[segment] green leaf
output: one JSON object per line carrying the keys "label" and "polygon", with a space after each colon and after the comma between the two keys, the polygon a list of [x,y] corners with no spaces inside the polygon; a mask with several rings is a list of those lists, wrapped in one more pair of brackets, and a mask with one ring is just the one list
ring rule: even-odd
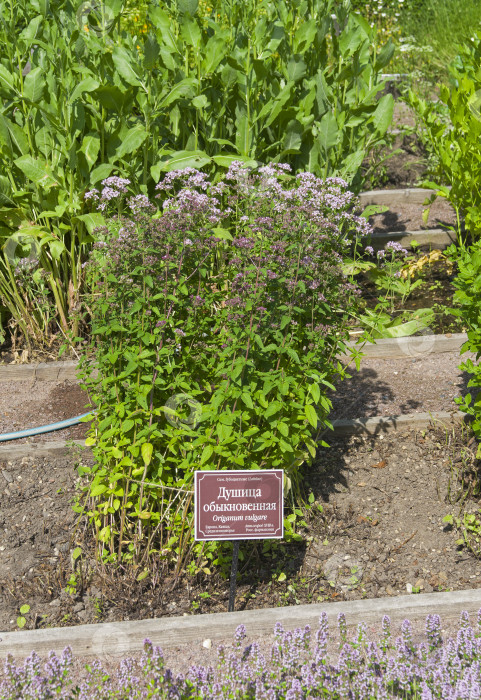
{"label": "green leaf", "polygon": [[214,450],[213,446],[210,444],[208,444],[204,446],[204,447],[200,461],[201,465],[207,462],[213,454]]}
{"label": "green leaf", "polygon": [[382,70],[391,60],[394,54],[395,46],[391,39],[382,47],[382,48],[377,55],[376,60],[374,65],[374,69],[376,72]]}
{"label": "green leaf", "polygon": [[0,115],[4,125],[8,130],[12,144],[20,153],[25,154],[29,153],[30,149],[27,137],[23,130],[15,123],[11,121],[6,117],[4,115]]}
{"label": "green leaf", "polygon": [[118,113],[122,111],[126,99],[126,95],[118,86],[112,85],[101,85],[95,92],[92,97],[97,100],[100,104],[104,108]]}
{"label": "green leaf", "polygon": [[87,134],[83,139],[82,144],[80,150],[85,156],[88,166],[90,171],[97,160],[100,149],[100,137],[96,134]]}
{"label": "green leaf", "polygon": [[78,83],[72,92],[68,101],[72,104],[85,93],[89,93],[93,92],[99,88],[100,84],[93,76],[89,76]]}
{"label": "green leaf", "polygon": [[317,22],[313,19],[305,21],[304,20],[295,33],[293,43],[294,54],[304,54],[310,47],[317,33]]}
{"label": "green leaf", "polygon": [[325,156],[326,156],[332,147],[336,145],[339,133],[336,119],[333,113],[329,111],[323,116],[318,128],[318,135],[317,139],[320,147]]}
{"label": "green leaf", "polygon": [[148,135],[143,125],[137,125],[129,130],[123,138],[121,144],[115,154],[117,158],[122,158],[126,155],[136,151],[144,142]]}
{"label": "green leaf", "polygon": [[90,491],[90,496],[93,497],[99,496],[107,491],[107,486],[100,484],[96,484],[98,485],[93,486]]}
{"label": "green leaf", "polygon": [[25,97],[35,104],[41,100],[46,84],[44,77],[42,68],[36,67],[27,74],[24,83],[24,91],[23,93]]}
{"label": "green leaf", "polygon": [[4,65],[0,63],[0,88],[3,88],[3,92],[8,96],[12,91],[16,92],[15,87],[14,77],[7,69]]}
{"label": "green leaf", "polygon": [[27,604],[25,604],[20,607],[20,613],[23,615],[27,614],[30,610],[30,606]]}
{"label": "green leaf", "polygon": [[312,426],[313,428],[317,428],[318,420],[317,414],[314,408],[311,404],[307,404],[305,407],[305,414],[307,419]]}
{"label": "green leaf", "polygon": [[224,57],[228,44],[220,37],[215,35],[209,38],[204,48],[204,57],[201,66],[202,73],[205,75],[214,72],[217,67]]}
{"label": "green leaf", "polygon": [[117,70],[121,77],[129,84],[133,86],[140,86],[141,82],[134,66],[132,57],[126,49],[122,47],[116,46],[112,53],[112,59]]}
{"label": "green leaf", "polygon": [[182,37],[187,44],[197,50],[199,49],[201,42],[201,33],[199,27],[196,22],[192,19],[187,17],[183,19],[181,24],[180,31]]}
{"label": "green leaf", "polygon": [[180,170],[189,167],[193,167],[199,169],[208,164],[211,160],[204,151],[177,151],[167,158],[159,162],[157,166],[160,171]]}
{"label": "green leaf", "polygon": [[90,181],[91,185],[95,185],[102,180],[110,176],[110,175],[115,168],[115,164],[106,163],[102,163],[93,170],[90,175]]}
{"label": "green leaf", "polygon": [[59,184],[47,169],[47,165],[29,155],[19,157],[14,161],[15,163],[26,176],[26,177],[37,185],[47,188]]}
{"label": "green leaf", "polygon": [[195,78],[185,78],[174,85],[162,99],[159,105],[159,110],[169,106],[173,102],[181,98],[187,97],[191,98],[194,97],[198,82]]}
{"label": "green leaf", "polygon": [[40,26],[42,23],[43,19],[41,15],[37,15],[32,18],[26,28],[20,33],[19,38],[28,42],[38,37]]}
{"label": "green leaf", "polygon": [[267,419],[268,418],[276,413],[281,409],[282,405],[279,401],[274,401],[270,403],[269,404],[265,411],[263,415],[263,417]]}
{"label": "green leaf", "polygon": [[160,52],[160,48],[158,43],[155,37],[151,34],[149,34],[144,44],[144,54],[143,65],[146,70],[152,70],[154,67]]}
{"label": "green leaf", "polygon": [[89,234],[91,234],[94,229],[105,225],[105,219],[101,213],[94,212],[88,214],[80,215],[73,217],[72,221],[78,221],[83,222]]}
{"label": "green leaf", "polygon": [[145,466],[147,467],[150,463],[152,459],[153,449],[153,445],[150,443],[143,443],[141,446],[141,453],[144,463]]}
{"label": "green leaf", "polygon": [[176,39],[172,29],[172,24],[171,17],[168,13],[157,6],[151,6],[149,8],[149,18],[156,28],[160,30],[163,43],[166,50],[171,53],[179,53]]}
{"label": "green leaf", "polygon": [[319,402],[320,396],[320,389],[318,385],[316,384],[311,384],[309,388],[309,390],[312,396],[314,401],[317,404]]}
{"label": "green leaf", "polygon": [[230,232],[226,229],[220,228],[218,227],[211,230],[214,237],[219,238],[223,240],[228,240],[232,242],[233,238]]}
{"label": "green leaf", "polygon": [[287,125],[283,145],[283,153],[287,154],[298,153],[302,144],[303,126],[296,120],[291,120]]}
{"label": "green leaf", "polygon": [[253,136],[250,129],[251,125],[248,117],[247,112],[243,111],[236,120],[237,132],[236,130],[235,143],[236,147],[240,154],[244,157],[250,156],[250,149]]}
{"label": "green leaf", "polygon": [[198,6],[198,0],[177,0],[177,5],[179,13],[184,14],[188,13],[193,16],[197,12]]}
{"label": "green leaf", "polygon": [[394,105],[394,100],[392,94],[387,94],[381,98],[375,111],[372,118],[376,131],[381,136],[385,134],[392,121]]}
{"label": "green leaf", "polygon": [[260,164],[256,160],[238,155],[224,155],[220,155],[214,156],[211,159],[212,161],[221,167],[227,168],[235,161],[239,161],[243,162],[246,167],[256,167]]}
{"label": "green leaf", "polygon": [[368,219],[372,215],[383,213],[389,210],[389,207],[384,205],[378,205],[372,204],[366,206],[360,215],[364,218]]}
{"label": "green leaf", "polygon": [[251,397],[249,393],[243,392],[241,396],[242,400],[247,407],[251,409],[255,408]]}
{"label": "green leaf", "polygon": [[287,71],[288,79],[293,82],[297,82],[305,76],[307,69],[307,65],[304,61],[301,56],[292,56],[287,65]]}

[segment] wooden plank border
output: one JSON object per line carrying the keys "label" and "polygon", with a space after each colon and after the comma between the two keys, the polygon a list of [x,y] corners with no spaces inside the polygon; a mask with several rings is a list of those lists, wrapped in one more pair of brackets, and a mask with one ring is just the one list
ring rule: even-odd
{"label": "wooden plank border", "polygon": [[420,250],[431,249],[439,249],[443,250],[456,241],[456,237],[454,233],[449,230],[439,229],[432,229],[409,231],[401,231],[382,233],[376,233],[372,234],[370,242],[375,251],[384,248],[388,241],[394,241],[400,243],[402,246],[407,248],[411,246],[413,241],[418,242]]}
{"label": "wooden plank border", "polygon": [[52,362],[33,364],[12,364],[0,366],[0,381],[52,381],[77,380],[77,362],[73,361],[62,362]]}
{"label": "wooden plank border", "polygon": [[[391,359],[399,359],[418,358],[434,353],[459,352],[462,346],[466,343],[468,338],[466,333],[454,333],[446,335],[431,335],[413,336],[398,338],[379,339],[374,343],[361,343],[357,346],[356,341],[350,341],[347,345],[351,348],[357,348],[368,358]],[[349,355],[343,355],[339,357],[340,361],[349,359]]]}
{"label": "wooden plank border", "polygon": [[432,423],[447,426],[467,421],[467,414],[460,411],[445,411],[431,413],[423,412],[410,414],[387,416],[378,416],[369,418],[347,419],[341,419],[332,421],[334,430],[324,432],[327,437],[333,435],[338,436],[358,434],[366,434],[372,437],[376,437],[379,433],[385,433],[389,431],[402,431],[408,429],[423,429],[428,427]]}
{"label": "wooden plank border", "polygon": [[75,449],[85,449],[85,440],[63,440],[51,441],[18,443],[14,440],[6,442],[0,444],[0,460],[6,460],[19,459],[26,457],[36,458],[37,457],[70,456]]}
{"label": "wooden plank border", "polygon": [[59,654],[69,645],[76,656],[93,656],[128,655],[142,651],[144,639],[149,638],[153,644],[161,646],[163,650],[175,648],[182,644],[199,644],[204,639],[208,638],[213,641],[232,638],[238,625],[244,624],[250,637],[272,634],[275,623],[280,621],[286,629],[301,628],[308,624],[316,631],[321,613],[327,612],[332,626],[339,613],[345,613],[348,630],[354,630],[361,621],[369,625],[376,624],[380,627],[383,615],[389,615],[392,623],[400,624],[406,617],[413,623],[425,620],[426,616],[433,613],[439,614],[444,622],[448,618],[457,621],[462,611],[466,610],[471,615],[476,614],[481,605],[481,590],[454,591],[337,602],[325,604],[311,604],[228,613],[216,613],[121,622],[92,624],[61,628],[50,628],[28,631],[0,632],[0,659],[11,653],[15,658],[27,657],[33,649],[44,658],[52,650]]}
{"label": "wooden plank border", "polygon": [[420,188],[406,188],[400,189],[375,190],[362,192],[359,195],[362,205],[366,206],[370,204],[394,205],[399,203],[422,204],[430,195],[434,194],[435,190]]}

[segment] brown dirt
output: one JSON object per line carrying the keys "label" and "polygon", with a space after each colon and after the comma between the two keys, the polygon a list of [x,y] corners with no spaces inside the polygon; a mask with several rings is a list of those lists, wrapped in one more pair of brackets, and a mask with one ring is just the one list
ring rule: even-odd
{"label": "brown dirt", "polygon": [[450,204],[445,199],[439,198],[431,205],[428,219],[425,224],[422,219],[423,211],[428,208],[421,204],[401,203],[390,206],[389,210],[383,213],[372,216],[369,220],[375,232],[381,233],[388,232],[415,231],[438,228],[442,228],[456,225],[456,215]]}
{"label": "brown dirt", "polygon": [[[423,591],[452,590],[481,587],[479,560],[467,550],[459,551],[455,543],[457,535],[441,522],[444,515],[457,511],[451,502],[461,494],[453,475],[462,465],[462,459],[473,467],[475,446],[466,447],[467,428],[464,435],[432,430],[425,434],[413,431],[375,436],[328,439],[331,449],[319,449],[315,465],[305,474],[322,512],[314,509],[301,530],[304,535],[303,543],[281,543],[270,555],[251,542],[245,547],[237,600],[238,609],[405,594],[407,583]],[[177,581],[151,572],[162,584],[153,585],[149,579],[140,582],[117,571],[95,568],[94,548],[82,528],[75,530],[71,504],[77,479],[76,459],[64,457],[11,460],[0,465],[0,529],[2,533],[0,552],[0,630],[15,629],[19,607],[26,602],[32,608],[27,616],[27,628],[146,618],[158,616],[225,611],[228,597],[228,581],[218,574]],[[85,577],[76,595],[68,595],[65,590],[72,571],[71,553],[77,544],[82,544]],[[396,388],[396,400],[401,400],[401,388],[405,389],[403,404],[408,407],[412,390],[420,376],[409,377],[406,364],[404,378]],[[423,358],[423,377],[448,361],[446,354]],[[395,371],[386,362],[384,380]],[[285,583],[276,580],[280,571],[287,574]],[[359,407],[352,407],[348,415],[359,415]],[[472,498],[467,506],[475,510],[478,504]],[[83,463],[91,463],[90,458],[82,456]]]}
{"label": "brown dirt", "polygon": [[[339,383],[337,391],[329,393],[333,403],[332,419],[349,418],[355,417],[362,418],[377,416],[391,416],[415,413],[460,410],[453,399],[468,393],[467,385],[470,375],[458,369],[461,361],[458,351],[439,354],[431,353],[431,336],[411,338],[411,342],[405,349],[412,352],[412,357],[407,356],[401,359],[363,358],[359,373],[352,362],[349,368],[351,378]],[[475,360],[475,353],[464,353],[463,358]]]}
{"label": "brown dirt", "polygon": [[[245,547],[236,610],[324,601],[329,615],[329,601],[404,595],[408,584],[424,592],[481,588],[479,558],[455,545],[457,534],[441,521],[444,515],[458,511],[454,501],[463,494],[454,475],[464,465],[475,467],[473,442],[470,447],[464,434],[431,429],[424,433],[412,431],[368,438],[355,437],[331,440],[331,449],[320,449],[314,467],[310,470],[309,481],[323,512],[312,516],[304,530],[304,545],[283,545],[285,560],[272,561],[251,543]],[[0,527],[3,531],[0,553],[0,630],[14,630],[20,604],[29,603],[26,629],[187,614],[226,611],[229,583],[219,577],[205,577],[186,588],[185,581],[172,592],[165,583],[153,590],[144,584],[127,584],[118,573],[107,580],[96,574],[75,597],[64,593],[72,568],[69,555],[75,545],[82,542],[81,533],[74,534],[70,500],[74,492],[76,475],[72,459],[18,460],[0,467]],[[216,640],[210,649],[203,648],[201,637],[197,643],[181,644],[165,653],[166,663],[179,673],[193,663],[215,664]],[[331,614],[332,643],[329,652],[336,654],[338,639],[335,620]],[[445,638],[456,633],[456,620],[442,621]],[[269,582],[277,567],[288,574],[285,583]],[[419,620],[413,625],[415,642],[423,640],[424,623]],[[379,639],[381,620],[368,629],[369,639]],[[257,640],[266,650],[273,640],[267,635]],[[465,502],[468,511],[477,511],[477,499]],[[108,665],[111,671],[117,664],[112,657]],[[394,635],[399,634],[399,625],[393,625]],[[191,601],[200,605],[194,612]],[[221,642],[229,646],[231,638]]]}
{"label": "brown dirt", "polygon": [[[419,186],[423,179],[432,179],[429,173],[430,163],[429,154],[414,112],[401,98],[399,92],[394,91],[395,100],[393,122],[386,136],[387,145],[383,149],[382,156],[390,156],[375,171],[369,189],[393,189]],[[436,95],[432,95],[428,98],[434,101],[438,99]],[[366,161],[366,168],[370,162],[369,157]],[[399,153],[394,154],[397,149]]]}
{"label": "brown dirt", "polygon": [[[1,381],[0,386],[0,434],[7,433],[50,424],[78,416],[88,412],[91,408],[88,394],[80,389],[77,383],[66,381],[61,384],[48,381]],[[89,425],[84,423],[61,430],[27,438],[16,439],[14,444],[57,441],[62,440],[84,439]]]}

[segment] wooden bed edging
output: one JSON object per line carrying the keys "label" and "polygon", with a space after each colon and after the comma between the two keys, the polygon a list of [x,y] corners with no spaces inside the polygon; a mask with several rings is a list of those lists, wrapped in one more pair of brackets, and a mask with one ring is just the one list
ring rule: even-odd
{"label": "wooden bed edging", "polygon": [[0,632],[0,658],[5,658],[10,652],[15,658],[26,657],[34,650],[44,658],[52,650],[59,654],[66,646],[70,646],[74,655],[103,657],[113,655],[127,655],[142,651],[145,638],[164,649],[174,648],[186,643],[200,644],[207,638],[213,641],[232,638],[238,625],[244,624],[250,637],[272,634],[275,623],[280,621],[286,629],[301,628],[308,624],[316,631],[321,612],[327,612],[331,625],[335,624],[337,614],[345,613],[348,629],[355,629],[360,622],[381,627],[382,617],[387,614],[395,625],[407,618],[412,622],[424,621],[427,615],[435,613],[440,615],[442,622],[450,621],[457,622],[462,611],[466,610],[471,615],[476,614],[481,606],[481,590],[466,590],[337,602],[325,604],[311,604],[228,613],[215,613],[112,623],[102,623],[63,628],[50,628],[28,631]]}
{"label": "wooden bed edging", "polygon": [[393,430],[400,431],[410,429],[420,429],[427,428],[432,423],[439,423],[445,426],[452,426],[453,424],[467,421],[467,414],[459,411],[454,411],[450,412],[444,411],[429,413],[425,412],[419,413],[394,416],[378,416],[370,418],[346,419],[332,420],[334,431],[327,430],[324,434],[329,438],[333,434],[337,436],[357,434],[366,434],[374,437],[381,433]]}
{"label": "wooden bed edging", "polygon": [[[397,338],[379,339],[374,343],[367,343],[356,345],[356,341],[350,341],[347,345],[352,348],[358,347],[367,358],[391,359],[414,358],[420,358],[429,354],[434,353],[457,352],[468,339],[466,333],[455,333],[446,335],[431,335],[413,336]],[[339,356],[339,360],[348,359],[348,355]]]}
{"label": "wooden bed edging", "polygon": [[456,236],[453,232],[439,228],[437,229],[431,229],[412,231],[398,231],[382,233],[374,233],[371,237],[371,246],[376,250],[382,249],[390,241],[394,241],[399,243],[406,248],[410,247],[413,241],[418,242],[420,250],[433,249],[438,249],[443,250],[456,241]]}
{"label": "wooden bed edging", "polygon": [[401,189],[396,189],[376,190],[361,192],[359,195],[362,205],[366,206],[370,204],[388,205],[392,205],[400,203],[423,204],[427,198],[434,194],[435,190],[420,188],[405,188]]}

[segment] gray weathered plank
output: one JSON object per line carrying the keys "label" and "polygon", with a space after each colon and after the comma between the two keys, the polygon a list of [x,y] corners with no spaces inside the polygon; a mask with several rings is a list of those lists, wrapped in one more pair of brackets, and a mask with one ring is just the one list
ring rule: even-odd
{"label": "gray weathered plank", "polygon": [[404,248],[409,248],[414,240],[419,244],[419,248],[423,250],[430,248],[443,250],[456,241],[456,237],[453,232],[442,229],[427,229],[425,230],[389,232],[385,233],[374,233],[371,237],[371,245],[376,250],[384,248],[387,242],[392,241],[399,242]]}
{"label": "gray weathered plank", "polygon": [[66,628],[50,628],[30,631],[0,632],[0,659],[10,653],[17,658],[24,658],[34,650],[43,657],[51,650],[61,653],[66,646],[70,646],[74,654],[80,656],[106,656],[118,654],[127,655],[141,651],[146,638],[165,649],[174,648],[186,643],[198,643],[207,637],[213,641],[232,637],[238,625],[245,624],[249,636],[271,634],[276,622],[281,622],[286,629],[293,629],[309,625],[316,631],[321,613],[327,612],[332,625],[340,612],[345,614],[348,628],[352,630],[361,622],[380,625],[384,615],[389,615],[392,623],[399,623],[407,618],[413,623],[424,620],[428,614],[439,614],[443,623],[447,618],[457,620],[463,610],[475,616],[481,606],[481,590],[468,590],[363,600],[344,601],[336,603],[303,605],[228,613],[222,613],[85,625]]}
{"label": "gray weathered plank", "polygon": [[33,381],[37,380],[52,381],[77,380],[77,364],[74,360],[64,362],[53,362],[33,364],[12,364],[0,366],[0,381]]}
{"label": "gray weathered plank", "polygon": [[[447,412],[441,412],[409,414],[394,416],[378,416],[370,418],[346,419],[341,419],[332,421],[335,435],[367,434],[372,436],[392,430],[421,429],[428,427],[432,421],[447,425],[451,425],[456,422],[460,422],[466,420],[466,414],[459,411]],[[332,435],[332,431],[328,431],[328,435]]]}
{"label": "gray weathered plank", "polygon": [[364,207],[370,204],[379,204],[393,206],[399,203],[423,204],[425,200],[433,194],[434,190],[419,188],[406,188],[404,189],[380,190],[367,191],[359,193],[361,203]]}
{"label": "gray weathered plank", "polygon": [[68,441],[64,440],[40,442],[23,443],[19,444],[14,440],[8,442],[0,443],[0,460],[6,460],[19,459],[26,456],[33,457],[66,456],[71,454],[72,450],[68,443],[74,443],[76,446],[85,447],[85,440],[76,440]]}
{"label": "gray weathered plank", "polygon": [[[467,339],[467,333],[454,333],[447,335],[430,335],[414,336],[398,338],[379,339],[374,343],[367,343],[356,345],[356,341],[350,341],[347,345],[352,348],[360,349],[363,354],[368,358],[390,359],[417,358],[433,353],[458,352]],[[346,354],[339,357],[341,361],[349,358]]]}

